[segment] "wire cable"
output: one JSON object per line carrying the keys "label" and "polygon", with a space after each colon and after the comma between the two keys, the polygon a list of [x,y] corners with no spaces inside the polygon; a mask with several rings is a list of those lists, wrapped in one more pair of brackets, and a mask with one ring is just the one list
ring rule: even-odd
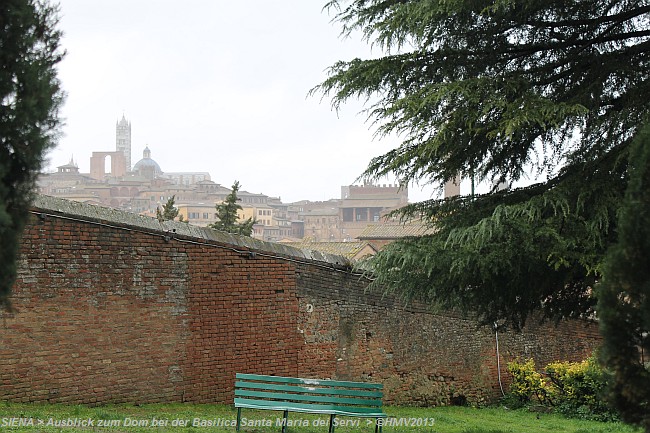
{"label": "wire cable", "polygon": [[500,389],[503,396],[505,397],[505,393],[503,388],[501,375],[500,358],[499,347],[498,330],[498,326],[496,322],[495,321],[494,326],[496,345],[496,356],[497,360],[498,380]]}

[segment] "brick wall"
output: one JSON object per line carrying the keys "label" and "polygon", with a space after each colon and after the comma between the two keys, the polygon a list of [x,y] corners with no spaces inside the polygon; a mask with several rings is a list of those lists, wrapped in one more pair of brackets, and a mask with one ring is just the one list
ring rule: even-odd
{"label": "brick wall", "polygon": [[[365,291],[367,280],[349,271],[344,259],[241,238],[179,223],[159,223],[155,219],[41,196],[23,237],[18,280],[14,288],[13,304],[19,312],[9,315],[3,312],[0,351],[0,400],[69,402],[80,403],[189,401],[232,403],[235,371],[384,382],[387,403],[414,404],[448,404],[451,397],[462,395],[474,403],[499,396],[494,332],[452,315],[433,315],[420,305],[405,306],[391,298]],[[558,327],[531,325],[522,333],[499,334],[502,372],[508,360],[518,356],[534,356],[540,365],[555,359],[579,360],[587,356],[599,341],[595,324],[572,321]]]}
{"label": "brick wall", "polygon": [[[305,339],[299,364],[301,375],[381,382],[385,385],[385,401],[393,404],[428,405],[449,404],[452,397],[464,396],[469,402],[476,403],[491,401],[501,395],[496,354],[496,336],[492,329],[477,326],[476,322],[452,314],[440,315],[432,314],[422,305],[404,305],[394,299],[365,291],[366,281],[356,276],[305,267],[299,273],[298,283],[299,303],[299,328]],[[518,357],[533,357],[541,367],[554,360],[579,361],[590,355],[598,343],[597,325],[587,322],[560,323],[557,327],[549,324],[541,325],[532,322],[522,333],[500,332],[498,336],[502,382],[506,389],[509,381],[505,367],[507,362]]]}

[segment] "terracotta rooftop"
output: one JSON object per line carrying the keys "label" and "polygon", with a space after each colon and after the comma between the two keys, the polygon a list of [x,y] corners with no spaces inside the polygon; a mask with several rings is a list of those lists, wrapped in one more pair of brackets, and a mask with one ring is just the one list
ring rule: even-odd
{"label": "terracotta rooftop", "polygon": [[398,224],[394,223],[388,224],[384,224],[368,225],[358,237],[356,238],[360,240],[375,239],[398,239],[406,237],[419,236],[435,233],[436,229],[427,226],[420,222],[410,222],[408,223],[402,223]]}
{"label": "terracotta rooftop", "polygon": [[308,240],[301,242],[286,242],[285,245],[289,245],[300,249],[318,251],[324,253],[337,255],[345,257],[349,259],[355,258],[360,252],[366,248],[371,248],[375,252],[377,251],[366,242],[362,241],[342,242],[313,242]]}

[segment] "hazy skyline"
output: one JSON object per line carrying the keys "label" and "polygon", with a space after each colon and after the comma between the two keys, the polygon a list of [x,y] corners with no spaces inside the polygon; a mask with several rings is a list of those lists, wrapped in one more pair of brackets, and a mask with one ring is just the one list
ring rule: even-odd
{"label": "hazy skyline", "polygon": [[[358,38],[340,38],[340,28],[322,8],[325,2],[299,0],[236,2],[193,0],[181,3],[168,1],[84,0],[62,0],[60,29],[64,32],[62,47],[68,52],[59,69],[62,84],[67,96],[62,112],[65,124],[59,146],[49,153],[47,167],[50,171],[74,158],[82,172],[88,172],[91,152],[115,150],[115,124],[124,115],[132,124],[132,164],[140,159],[146,145],[164,172],[191,171],[209,172],[214,182],[229,186],[237,179],[247,191],[281,197],[286,203],[303,199],[322,200],[340,197],[340,186],[352,184],[372,158],[394,147],[395,140],[375,140],[364,115],[357,113],[364,107],[359,103],[346,105],[339,113],[331,111],[330,100],[306,96],[309,90],[326,78],[326,69],[337,61],[380,54]],[[411,186],[408,191],[412,201],[430,197]]]}

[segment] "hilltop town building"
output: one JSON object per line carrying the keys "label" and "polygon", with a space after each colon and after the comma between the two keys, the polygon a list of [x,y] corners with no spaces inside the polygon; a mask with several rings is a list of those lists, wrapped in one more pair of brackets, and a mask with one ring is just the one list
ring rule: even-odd
{"label": "hilltop town building", "polygon": [[[101,181],[111,178],[123,178],[126,174],[126,160],[124,154],[119,151],[110,152],[108,151],[98,151],[92,153],[90,160],[90,175],[93,179]],[[106,158],[110,159],[110,173],[106,173],[105,169],[106,165]]]}
{"label": "hilltop town building", "polygon": [[395,185],[379,185],[365,184],[360,186],[354,185],[342,187],[342,201],[340,207],[340,215],[343,231],[349,236],[356,238],[369,225],[375,225],[387,222],[385,216],[391,211],[404,206],[408,204],[408,188]]}
{"label": "hilltop town building", "polygon": [[131,171],[131,123],[127,121],[123,113],[122,119],[116,123],[116,151],[122,152],[125,157],[125,161],[126,171]]}
{"label": "hilltop town building", "polygon": [[[57,167],[57,172],[40,174],[37,184],[40,193],[92,204],[103,205],[149,216],[156,216],[156,209],[173,196],[180,215],[192,225],[207,226],[217,221],[215,205],[222,202],[232,190],[212,181],[208,172],[165,172],[153,158],[150,146],[145,146],[141,159],[132,165],[131,123],[124,116],[116,124],[116,151],[93,151],[90,160],[90,173],[80,173],[78,166],[72,159],[68,164]],[[408,190],[394,185],[379,185],[366,184],[342,186],[341,198],[320,202],[282,203],[280,198],[240,190],[238,195],[242,209],[239,213],[241,219],[254,218],[256,222],[252,236],[265,241],[280,242],[296,242],[305,238],[317,246],[323,242],[352,242],[369,225],[381,225],[387,222],[383,217],[391,211],[408,203]]]}
{"label": "hilltop town building", "polygon": [[133,167],[133,173],[134,173],[149,180],[152,180],[161,176],[163,172],[157,162],[151,158],[151,152],[148,146],[146,146],[143,152],[143,158],[136,163]]}
{"label": "hilltop town building", "polygon": [[302,202],[295,205],[299,209],[298,218],[305,222],[305,237],[315,242],[349,242],[355,240],[367,226],[381,225],[387,223],[386,215],[391,211],[400,208],[408,203],[408,189],[394,185],[381,185],[366,184],[362,185],[351,185],[341,187],[341,199],[324,202],[308,203]]}

